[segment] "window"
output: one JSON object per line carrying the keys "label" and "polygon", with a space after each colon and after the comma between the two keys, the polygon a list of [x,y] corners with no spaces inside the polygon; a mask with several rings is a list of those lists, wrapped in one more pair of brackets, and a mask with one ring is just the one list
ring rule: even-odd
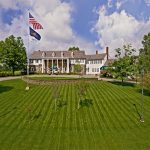
{"label": "window", "polygon": [[33,60],[30,60],[30,63],[33,63]]}
{"label": "window", "polygon": [[97,72],[99,72],[99,68],[97,68]]}
{"label": "window", "polygon": [[31,67],[31,71],[33,72],[34,71],[34,67]]}
{"label": "window", "polygon": [[34,61],[36,62],[34,63],[38,63],[38,59]]}
{"label": "window", "polygon": [[102,64],[102,60],[98,60],[98,64]]}
{"label": "window", "polygon": [[84,59],[81,59],[80,62],[83,63],[84,63]]}
{"label": "window", "polygon": [[42,54],[42,57],[45,57],[46,55],[46,53],[44,51]]}
{"label": "window", "polygon": [[80,63],[80,62],[77,58],[75,61],[76,63]]}
{"label": "window", "polygon": [[52,55],[52,57],[55,57],[55,52],[53,52]]}
{"label": "window", "polygon": [[94,72],[94,68],[92,68],[92,72]]}
{"label": "window", "polygon": [[86,68],[86,72],[89,72],[89,68]]}

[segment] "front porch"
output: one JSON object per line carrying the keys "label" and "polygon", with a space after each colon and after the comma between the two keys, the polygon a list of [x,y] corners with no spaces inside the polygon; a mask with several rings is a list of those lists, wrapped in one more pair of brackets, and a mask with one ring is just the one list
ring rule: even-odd
{"label": "front porch", "polygon": [[42,59],[42,73],[44,73],[48,74],[53,73],[53,71],[57,68],[58,73],[69,73],[70,71],[69,63],[69,59]]}

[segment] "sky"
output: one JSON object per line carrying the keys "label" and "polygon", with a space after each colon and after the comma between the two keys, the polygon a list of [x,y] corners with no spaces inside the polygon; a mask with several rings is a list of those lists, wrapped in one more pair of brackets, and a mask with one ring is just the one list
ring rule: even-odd
{"label": "sky", "polygon": [[[105,52],[105,48],[108,46],[109,47],[110,57],[113,57],[115,53],[115,49],[121,47],[125,44],[132,44],[133,48],[136,48],[137,50],[142,47],[141,41],[142,41],[144,35],[150,33],[150,0],[4,0],[6,1],[0,0],[0,40],[3,40],[7,37],[13,34],[15,36],[21,36],[27,49],[29,54],[35,50],[66,50],[72,46],[78,47],[83,50],[88,54],[94,54],[97,49],[101,53]],[[28,12],[30,12],[39,23],[43,26],[44,30],[36,30],[41,36],[41,40],[39,41],[28,36],[29,31],[28,18]]]}

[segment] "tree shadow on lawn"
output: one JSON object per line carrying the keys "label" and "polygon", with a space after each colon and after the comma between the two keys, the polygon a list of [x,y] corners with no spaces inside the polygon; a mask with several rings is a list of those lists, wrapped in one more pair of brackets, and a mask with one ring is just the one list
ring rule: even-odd
{"label": "tree shadow on lawn", "polygon": [[12,90],[14,88],[11,86],[6,86],[0,85],[0,93],[6,92]]}
{"label": "tree shadow on lawn", "polygon": [[[145,96],[149,96],[150,98],[150,88],[149,90],[147,89],[143,89],[143,95]],[[139,93],[142,93],[141,89],[137,89],[138,94]]]}
{"label": "tree shadow on lawn", "polygon": [[129,86],[127,87],[131,86],[129,87],[135,87],[136,84],[134,83],[124,81],[123,83],[120,81],[109,81],[107,82],[111,83],[115,85],[124,86]]}
{"label": "tree shadow on lawn", "polygon": [[79,102],[80,106],[81,107],[85,107],[83,106],[89,107],[93,105],[93,100],[91,99],[83,99],[85,100],[80,100],[80,104]]}
{"label": "tree shadow on lawn", "polygon": [[137,114],[139,118],[140,121],[141,119],[141,115],[138,110],[136,104],[133,104],[133,105],[135,108]]}

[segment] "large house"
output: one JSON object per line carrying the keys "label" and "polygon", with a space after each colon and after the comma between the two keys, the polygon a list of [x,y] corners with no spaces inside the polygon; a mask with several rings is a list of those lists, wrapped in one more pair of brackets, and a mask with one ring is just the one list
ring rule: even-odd
{"label": "large house", "polygon": [[40,51],[34,51],[31,55],[29,60],[30,66],[30,71],[40,73],[44,73],[48,74],[55,68],[57,68],[58,69],[60,73],[69,73],[74,72],[74,66],[77,64],[81,65],[83,74],[98,74],[100,73],[100,69],[105,63],[108,59],[108,47],[106,47],[106,53],[98,54],[98,51],[96,51],[96,54],[91,55],[87,55],[86,56],[85,51],[73,51],[75,52],[69,51],[44,51],[38,50]]}

